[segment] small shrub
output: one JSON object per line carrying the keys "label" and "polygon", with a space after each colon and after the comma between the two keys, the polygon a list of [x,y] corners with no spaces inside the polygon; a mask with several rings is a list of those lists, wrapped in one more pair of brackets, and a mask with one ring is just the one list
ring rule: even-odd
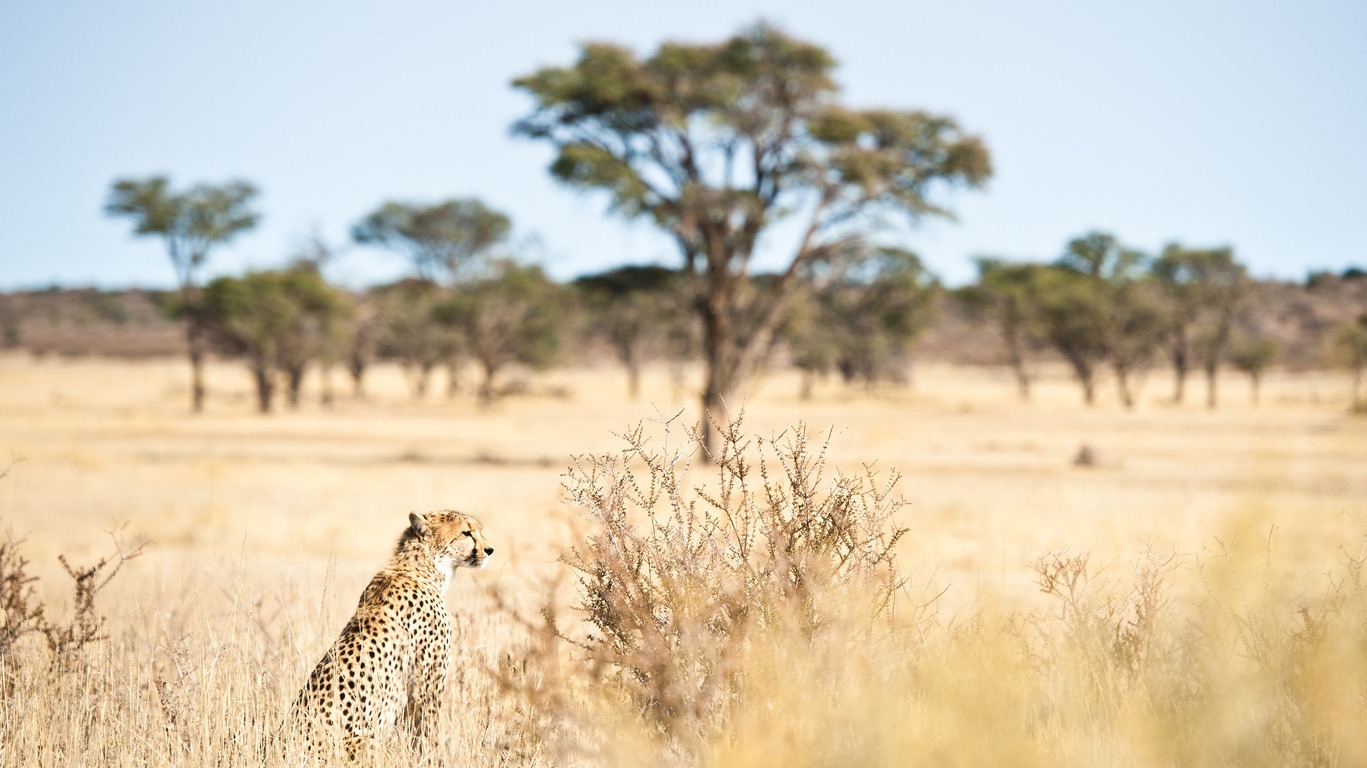
{"label": "small shrub", "polygon": [[89,645],[104,638],[105,616],[97,609],[96,600],[100,593],[120,571],[124,563],[140,555],[146,542],[140,542],[128,550],[114,536],[115,554],[102,558],[92,566],[75,566],[62,554],[58,558],[72,582],[72,612],[67,622],[53,622],[47,607],[32,587],[38,579],[26,571],[30,561],[18,553],[23,541],[8,534],[0,547],[0,663],[9,664],[16,658],[16,646],[26,635],[42,636],[50,653],[50,670],[67,671],[77,667],[83,650]]}

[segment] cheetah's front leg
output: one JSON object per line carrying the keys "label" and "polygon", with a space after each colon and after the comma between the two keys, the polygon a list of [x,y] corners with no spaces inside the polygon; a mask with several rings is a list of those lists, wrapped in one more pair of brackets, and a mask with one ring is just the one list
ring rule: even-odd
{"label": "cheetah's front leg", "polygon": [[439,725],[439,718],[447,680],[449,647],[436,642],[437,647],[424,648],[419,654],[411,682],[405,716],[411,736],[413,749],[419,755],[428,756],[435,750]]}

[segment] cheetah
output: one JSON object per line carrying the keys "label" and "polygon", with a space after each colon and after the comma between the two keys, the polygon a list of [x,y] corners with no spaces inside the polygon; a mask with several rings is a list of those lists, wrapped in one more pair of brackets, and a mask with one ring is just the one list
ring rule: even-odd
{"label": "cheetah", "polygon": [[449,510],[425,514],[412,513],[388,564],[375,575],[362,593],[355,613],[313,671],[293,707],[291,724],[311,752],[340,738],[348,756],[355,759],[376,741],[388,735],[401,720],[417,753],[429,751],[434,742],[439,710],[446,684],[452,644],[452,621],[443,600],[458,567],[483,568],[495,550],[485,542],[480,523],[468,515]]}

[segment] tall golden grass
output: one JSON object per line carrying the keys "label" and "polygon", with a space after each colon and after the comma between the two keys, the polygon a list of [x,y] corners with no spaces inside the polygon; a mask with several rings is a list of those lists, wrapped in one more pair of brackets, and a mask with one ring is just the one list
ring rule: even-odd
{"label": "tall golden grass", "polygon": [[[647,378],[644,402],[624,402],[625,381],[613,371],[569,370],[532,383],[531,394],[482,411],[471,398],[410,403],[396,371],[382,369],[369,385],[372,399],[261,418],[251,414],[249,381],[231,366],[211,369],[209,413],[197,418],[182,412],[188,378],[177,361],[137,364],[0,357],[0,454],[24,457],[0,483],[0,524],[14,531],[51,617],[70,617],[70,580],[56,556],[87,564],[110,552],[109,530],[151,542],[97,597],[107,638],[82,649],[82,663],[54,670],[42,640],[31,637],[0,660],[0,765],[261,765],[293,694],[337,632],[411,511],[455,506],[481,517],[505,560],[476,575],[460,574],[449,600],[460,635],[438,757],[447,764],[558,765],[696,764],[707,765],[1367,765],[1367,609],[1361,574],[1367,530],[1367,421],[1347,415],[1345,378],[1282,374],[1265,381],[1262,408],[1251,407],[1231,380],[1220,410],[1165,405],[1153,391],[1133,414],[1108,401],[1086,410],[1063,376],[1046,377],[1033,404],[1017,404],[1005,375],[927,366],[911,390],[848,392],[831,383],[801,402],[796,379],[774,374],[747,393],[746,434],[770,438],[803,421],[816,435],[832,430],[826,478],[899,471],[904,502],[886,525],[909,530],[891,553],[905,582],[891,611],[858,582],[829,582],[799,609],[779,608],[727,652],[728,666],[701,720],[672,722],[629,666],[579,646],[600,630],[573,609],[589,595],[556,558],[603,530],[560,486],[572,455],[622,454],[622,433],[641,420],[651,435],[691,400],[663,371]],[[715,488],[710,468],[695,463],[679,485]],[[716,632],[701,618],[668,647]],[[1091,468],[1071,464],[1084,443],[1099,459]],[[412,764],[398,742],[378,762]],[[643,483],[655,474],[639,461],[631,465]],[[632,521],[645,525],[646,510],[630,504]]]}

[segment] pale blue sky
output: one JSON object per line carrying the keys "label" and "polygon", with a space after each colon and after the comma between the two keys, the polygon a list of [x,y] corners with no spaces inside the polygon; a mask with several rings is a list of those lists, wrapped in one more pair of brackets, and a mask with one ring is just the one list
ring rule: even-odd
{"label": "pale blue sky", "polygon": [[[353,222],[386,197],[430,202],[452,196],[477,196],[512,215],[518,232],[540,238],[539,258],[561,279],[627,262],[675,263],[675,252],[649,227],[607,217],[602,198],[578,196],[548,179],[549,148],[508,137],[508,127],[530,104],[508,81],[541,65],[570,63],[584,39],[619,41],[646,53],[663,38],[715,41],[762,16],[833,51],[848,103],[945,111],[987,140],[997,171],[986,191],[955,196],[960,222],[923,225],[905,242],[951,283],[970,279],[975,253],[1051,259],[1071,236],[1102,227],[1134,246],[1155,251],[1171,239],[1194,245],[1230,244],[1257,275],[1301,279],[1307,270],[1367,264],[1361,226],[1367,215],[1367,4],[1358,0],[1291,2],[825,2],[418,2],[231,2],[7,0],[0,4],[0,287],[171,285],[172,270],[158,240],[132,238],[128,224],[100,214],[109,183],[116,177],[168,173],[177,185],[242,177],[261,186],[262,226],[212,256],[211,273],[277,265],[312,227],[340,242]],[[353,284],[396,277],[406,265],[383,252],[355,248],[332,267],[333,276]],[[768,258],[781,258],[782,243],[773,242]]]}

